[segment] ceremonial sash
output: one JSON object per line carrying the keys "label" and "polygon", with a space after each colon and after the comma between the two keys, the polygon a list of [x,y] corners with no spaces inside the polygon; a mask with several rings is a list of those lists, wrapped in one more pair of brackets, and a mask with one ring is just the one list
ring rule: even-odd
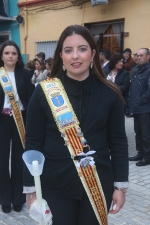
{"label": "ceremonial sash", "polygon": [[[58,128],[61,133],[61,137],[63,137],[65,142],[67,146],[73,160],[79,176],[86,192],[90,201],[98,221],[100,225],[108,225],[107,216],[107,208],[105,199],[99,178],[97,173],[94,158],[91,156],[96,152],[92,150],[91,151],[89,146],[88,146],[81,130],[79,126],[79,122],[69,101],[68,97],[62,84],[60,80],[56,78],[51,78],[40,82],[40,84],[46,97],[48,103],[51,109],[53,116]],[[84,149],[89,148],[89,150],[85,154]]]}
{"label": "ceremonial sash", "polygon": [[3,67],[1,67],[0,70],[0,84],[1,84],[5,94],[7,96],[12,108],[12,111],[13,117],[15,121],[19,134],[23,147],[24,149],[25,147],[25,131],[24,124],[21,112],[16,101],[15,97],[15,93],[12,86],[11,82],[7,73]]}

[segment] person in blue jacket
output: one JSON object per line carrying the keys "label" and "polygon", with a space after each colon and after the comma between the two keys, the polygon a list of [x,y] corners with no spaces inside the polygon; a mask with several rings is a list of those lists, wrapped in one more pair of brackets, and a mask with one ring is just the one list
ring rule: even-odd
{"label": "person in blue jacket", "polygon": [[150,52],[148,48],[142,48],[138,50],[137,55],[138,61],[138,65],[133,72],[131,80],[130,99],[130,104],[131,112],[133,113],[134,117],[134,124],[135,136],[137,155],[129,158],[130,161],[138,161],[135,166],[145,166],[150,164],[150,65],[149,60],[150,56]]}

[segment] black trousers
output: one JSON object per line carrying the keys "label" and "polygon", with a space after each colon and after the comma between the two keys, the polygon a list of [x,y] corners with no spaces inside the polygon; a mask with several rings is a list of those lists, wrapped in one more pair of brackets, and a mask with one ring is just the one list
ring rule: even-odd
{"label": "black trousers", "polygon": [[[89,200],[85,191],[83,195],[82,200],[72,199],[62,197],[56,194],[47,188],[42,186],[42,191],[43,197],[47,202],[49,206],[53,216],[53,225],[85,225],[83,224],[90,225],[99,225],[99,223],[96,217],[91,204]],[[113,186],[112,188],[109,192],[105,193],[105,195],[108,211],[110,208],[112,200],[112,195],[114,190]]]}
{"label": "black trousers", "polygon": [[[1,115],[0,120],[0,203],[3,205],[8,205],[12,204],[17,205],[24,204],[25,202],[25,196],[26,195],[22,194],[23,190],[23,161],[22,159],[23,149],[21,141],[19,135],[13,116]],[[9,159],[10,153],[10,142],[12,141],[11,162],[11,168],[8,167],[10,167]],[[9,168],[10,169],[11,172],[9,172]]]}
{"label": "black trousers", "polygon": [[139,153],[145,157],[143,158],[150,159],[150,113],[144,113],[142,114],[134,114],[134,128],[135,132],[136,148]]}

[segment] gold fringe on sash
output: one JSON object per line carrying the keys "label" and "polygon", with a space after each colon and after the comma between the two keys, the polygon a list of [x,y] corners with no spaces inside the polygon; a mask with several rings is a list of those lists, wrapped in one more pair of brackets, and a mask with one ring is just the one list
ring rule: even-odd
{"label": "gold fringe on sash", "polygon": [[[77,135],[80,129],[79,122],[69,101],[68,97],[62,84],[60,80],[56,78],[53,78],[40,82],[40,84],[50,107],[55,121],[61,134],[64,139],[65,143],[67,146],[71,156],[73,158],[84,151],[84,147],[89,145],[83,146],[80,141],[84,139],[83,135]],[[81,165],[77,167],[77,160],[73,160],[79,176],[86,192],[90,201],[98,221],[100,225],[108,225],[107,216],[107,209],[106,202],[98,175],[97,173],[95,164],[90,166],[90,164],[85,167]]]}

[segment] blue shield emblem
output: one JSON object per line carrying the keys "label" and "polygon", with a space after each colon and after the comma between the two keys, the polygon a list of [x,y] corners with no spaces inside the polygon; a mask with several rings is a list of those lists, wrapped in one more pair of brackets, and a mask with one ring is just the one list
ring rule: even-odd
{"label": "blue shield emblem", "polygon": [[63,95],[59,95],[52,98],[52,100],[53,104],[57,107],[59,107],[63,105],[64,104],[64,100],[62,96]]}
{"label": "blue shield emblem", "polygon": [[58,121],[61,127],[64,127],[73,123],[74,123],[73,115],[72,112],[68,112],[64,114],[57,117],[57,121]]}
{"label": "blue shield emblem", "polygon": [[2,79],[3,83],[7,83],[8,81],[7,77],[2,77]]}
{"label": "blue shield emblem", "polygon": [[12,86],[7,86],[9,87],[5,87],[5,90],[8,94],[8,92],[12,92]]}

